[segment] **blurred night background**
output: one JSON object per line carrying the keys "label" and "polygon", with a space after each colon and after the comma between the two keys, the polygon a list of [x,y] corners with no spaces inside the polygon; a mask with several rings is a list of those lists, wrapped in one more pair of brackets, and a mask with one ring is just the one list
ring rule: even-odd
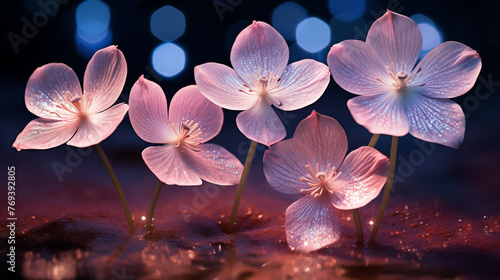
{"label": "blurred night background", "polygon": [[[72,150],[65,145],[44,151],[30,150],[17,151],[10,146],[28,122],[36,117],[27,110],[24,103],[25,86],[32,72],[38,67],[51,62],[65,63],[75,71],[81,82],[88,61],[96,50],[114,43],[124,53],[128,66],[127,80],[119,102],[127,102],[131,87],[142,74],[161,85],[169,103],[176,90],[194,83],[193,67],[202,63],[215,62],[230,65],[230,49],[236,35],[254,20],[269,22],[284,36],[290,48],[290,63],[305,58],[312,58],[325,63],[327,54],[332,45],[346,39],[364,40],[369,26],[388,9],[414,18],[423,32],[424,44],[423,54],[443,41],[459,41],[478,51],[483,64],[479,79],[471,91],[453,100],[461,105],[467,117],[465,140],[458,150],[432,144],[418,145],[414,137],[408,135],[400,139],[394,193],[413,200],[425,197],[433,197],[448,204],[459,213],[473,217],[500,214],[500,177],[497,173],[500,166],[500,113],[500,72],[498,68],[500,45],[500,16],[496,1],[477,0],[471,1],[397,0],[307,1],[228,0],[182,1],[105,0],[21,0],[1,2],[1,52],[0,82],[1,156],[2,166],[16,166],[20,210],[26,217],[42,210],[26,205],[23,201],[43,200],[58,203],[58,195],[73,192],[84,195],[92,190],[93,186],[79,183],[83,180],[106,185],[115,200],[110,182],[95,152],[67,162]],[[101,144],[111,161],[130,201],[133,213],[142,211],[133,199],[143,200],[142,207],[150,200],[156,180],[141,159],[141,151],[150,144],[143,141],[134,133],[127,115],[115,132]],[[315,104],[296,111],[279,113],[291,138],[297,124],[314,110],[337,119],[347,132],[350,151],[368,143],[371,136],[364,128],[356,124],[347,109],[346,101],[355,96],[338,87],[332,79],[326,92]],[[236,129],[235,118],[239,112],[224,110],[225,122],[222,132],[211,141],[227,148],[243,162],[250,142]],[[261,160],[265,148],[259,145],[250,176],[263,179]],[[382,136],[376,148],[389,155],[390,137]],[[67,166],[70,170],[59,177],[54,170],[54,162]],[[131,189],[129,182],[141,182],[142,189]],[[6,188],[2,188],[2,208],[5,202]]]}

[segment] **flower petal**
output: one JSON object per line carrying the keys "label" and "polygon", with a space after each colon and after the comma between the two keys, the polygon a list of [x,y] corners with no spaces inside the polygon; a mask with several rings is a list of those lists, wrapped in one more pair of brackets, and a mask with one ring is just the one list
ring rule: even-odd
{"label": "flower petal", "polygon": [[331,204],[329,197],[325,195],[315,198],[309,195],[300,199],[288,207],[286,211],[286,217],[285,226],[287,243],[291,248],[304,253],[316,250],[333,243],[339,239],[340,235],[340,229],[336,211]]}
{"label": "flower petal", "polygon": [[182,154],[185,161],[200,178],[208,182],[219,185],[233,185],[238,183],[240,179],[243,170],[243,166],[239,160],[231,153],[219,145],[213,144],[203,144],[199,146],[201,150],[197,152],[189,150],[184,150]]}
{"label": "flower petal", "polygon": [[380,94],[388,91],[389,86],[391,86],[393,82],[386,69],[384,64],[372,48],[367,43],[357,40],[345,40],[340,43],[333,45],[328,55],[327,60],[333,78],[337,84],[345,90],[354,94],[363,95],[371,95]]}
{"label": "flower petal", "polygon": [[437,143],[454,148],[458,148],[463,141],[465,132],[465,116],[460,106],[456,103],[450,100],[429,98],[428,97],[415,94],[408,106],[408,115],[410,126],[410,134],[417,138],[430,142]]}
{"label": "flower petal", "polygon": [[92,97],[92,103],[88,113],[95,113],[100,112],[110,107],[119,97],[125,83],[127,72],[127,66],[125,58],[122,52],[115,46],[110,46],[96,52],[88,63],[84,76],[84,81],[83,88],[85,93]]}
{"label": "flower petal", "polygon": [[60,107],[72,107],[71,101],[66,95],[67,91],[74,97],[82,95],[81,86],[77,76],[71,68],[64,64],[60,63],[50,63],[36,69],[30,77],[27,84],[25,92],[25,103],[28,110],[32,113],[43,118],[58,120],[63,119],[57,115],[65,116],[68,112]]}
{"label": "flower petal", "polygon": [[270,147],[264,154],[263,161],[263,170],[266,178],[271,187],[280,192],[290,194],[300,194],[300,190],[310,188],[307,183],[300,180],[301,177],[305,177],[309,173],[306,168],[306,165],[310,163],[314,157],[313,152],[301,142],[293,138],[291,139],[283,140]]}
{"label": "flower petal", "polygon": [[469,47],[461,43],[448,41],[439,45],[428,53],[417,66],[415,70],[422,69],[414,81],[411,82],[412,85],[424,85],[416,88],[420,93],[429,97],[440,98],[453,98],[461,95],[469,91],[473,86],[480,72],[482,63],[478,53]]}
{"label": "flower petal", "polygon": [[75,135],[67,144],[73,146],[82,148],[91,146],[101,142],[112,134],[123,119],[128,110],[129,106],[123,103],[120,103],[102,112],[90,116],[80,123],[78,130]]}
{"label": "flower petal", "polygon": [[330,195],[332,203],[336,208],[344,210],[360,208],[364,206],[377,197],[382,189],[387,179],[389,171],[389,159],[377,150],[367,146],[363,146],[349,153],[342,164],[339,170],[341,174],[333,184],[333,193]]}
{"label": "flower petal", "polygon": [[173,145],[167,144],[168,145],[156,146],[152,146],[147,148],[142,152],[142,156],[146,164],[149,168],[157,177],[161,181],[168,185],[190,186],[201,185],[202,181],[198,176],[184,160],[181,155],[180,150]]}
{"label": "flower petal", "polygon": [[200,137],[202,138],[202,144],[216,136],[221,130],[223,123],[223,113],[222,108],[210,101],[201,94],[196,85],[190,85],[179,90],[174,96],[171,102],[170,109],[170,115],[169,120],[174,124],[180,124],[180,123],[192,120],[199,123],[199,129],[203,132]]}
{"label": "flower petal", "polygon": [[169,139],[173,139],[175,135],[168,123],[167,101],[164,92],[158,84],[148,80],[141,76],[136,83],[132,87],[129,99],[130,111],[129,113],[130,121],[134,130],[142,140],[152,143],[167,143]]}
{"label": "flower petal", "polygon": [[253,21],[252,24],[240,32],[236,38],[231,50],[230,60],[233,67],[243,80],[247,80],[246,74],[257,75],[260,68],[262,75],[267,76],[272,73],[280,77],[288,63],[289,55],[289,50],[285,40],[274,28],[265,22]]}
{"label": "flower petal", "polygon": [[249,139],[268,146],[280,141],[286,136],[286,131],[283,124],[272,108],[268,101],[263,99],[263,100],[253,107],[238,114],[236,120],[237,126],[242,133]]}
{"label": "flower petal", "polygon": [[40,149],[38,150],[49,149],[61,145],[68,141],[75,133],[78,127],[78,122],[72,122],[38,118],[39,119],[32,120],[17,137],[12,146],[19,151],[26,149]]}
{"label": "flower petal", "polygon": [[269,93],[270,97],[280,102],[279,109],[290,111],[305,107],[317,101],[322,96],[328,85],[330,80],[329,68],[324,64],[311,59],[305,59],[291,64],[286,67],[281,77],[280,88]]}
{"label": "flower petal", "polygon": [[374,22],[368,32],[366,41],[376,52],[380,57],[382,62],[390,66],[393,62],[396,68],[396,72],[403,71],[410,72],[418,59],[422,48],[422,44],[423,40],[421,32],[417,24],[411,19],[405,16],[392,12],[388,10],[383,16]]}
{"label": "flower petal", "polygon": [[235,110],[245,110],[250,108],[256,104],[259,99],[257,95],[252,95],[239,91],[245,89],[243,80],[237,75],[235,71],[226,65],[215,63],[206,63],[201,65],[196,66],[194,70],[196,84],[201,93],[212,102],[226,109]]}
{"label": "flower petal", "polygon": [[[310,161],[309,163],[314,169],[317,163],[319,166],[319,170],[326,171],[328,164],[335,168],[339,167],[346,154],[348,146],[347,141],[347,137],[344,130],[336,120],[328,116],[319,114],[314,111],[310,115],[299,123],[294,134],[293,139],[298,142],[302,143],[307,147]],[[299,176],[306,176],[307,172]]]}
{"label": "flower petal", "polygon": [[403,136],[407,134],[409,130],[408,119],[405,106],[404,106],[403,102],[396,92],[391,92],[372,96],[359,96],[348,100],[347,106],[356,122],[366,128],[371,134],[383,134],[397,136]]}

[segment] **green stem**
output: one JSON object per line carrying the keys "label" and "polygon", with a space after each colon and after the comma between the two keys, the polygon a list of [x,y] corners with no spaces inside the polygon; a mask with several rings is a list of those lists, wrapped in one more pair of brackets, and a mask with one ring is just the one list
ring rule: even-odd
{"label": "green stem", "polygon": [[374,134],[371,138],[369,143],[368,146],[373,148],[373,146],[374,148],[380,136],[380,134]]}
{"label": "green stem", "polygon": [[396,157],[397,155],[398,137],[394,136],[392,138],[390,154],[390,168],[389,173],[384,192],[381,205],[380,206],[378,215],[369,239],[367,244],[374,244],[377,233],[379,229],[384,216],[385,211],[387,206],[391,190],[395,171]]}
{"label": "green stem", "polygon": [[237,190],[236,195],[233,206],[227,229],[228,233],[230,233],[233,231],[237,213],[239,205],[243,191],[248,175],[250,168],[255,152],[257,146],[257,142],[252,141],[247,155],[243,171],[240,180]]}
{"label": "green stem", "polygon": [[154,191],[153,195],[149,208],[146,221],[146,232],[149,233],[152,228],[152,221],[154,212],[159,195],[163,184],[163,182],[159,180]]}
{"label": "green stem", "polygon": [[357,244],[361,245],[364,244],[363,230],[362,229],[360,217],[359,213],[359,209],[354,209],[353,211],[355,224],[356,228],[357,238]]}
{"label": "green stem", "polygon": [[[359,211],[359,209],[354,209],[353,212],[354,219],[356,230],[357,239],[357,243],[361,245],[364,243],[363,231],[362,229]],[[380,134],[374,134],[371,138],[369,143],[368,146],[373,148],[376,144],[380,136]]]}
{"label": "green stem", "polygon": [[107,171],[111,179],[116,190],[120,200],[126,216],[130,233],[135,233],[135,228],[133,220],[128,205],[125,195],[122,189],[114,171],[107,157],[99,144],[95,144],[94,147],[97,152]]}

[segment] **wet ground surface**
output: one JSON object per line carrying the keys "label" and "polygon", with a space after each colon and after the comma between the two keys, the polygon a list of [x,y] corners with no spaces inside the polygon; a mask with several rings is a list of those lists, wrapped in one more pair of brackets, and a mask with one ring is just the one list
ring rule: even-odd
{"label": "wet ground surface", "polygon": [[[143,164],[126,162],[115,167],[127,194],[137,229],[136,235],[127,233],[126,221],[114,190],[96,155],[92,153],[75,174],[66,174],[62,183],[34,188],[41,180],[53,181],[54,174],[46,173],[38,178],[32,176],[19,179],[22,186],[30,186],[29,190],[19,191],[16,230],[16,276],[25,279],[226,279],[498,279],[500,272],[500,216],[495,207],[488,211],[488,205],[479,205],[475,211],[470,211],[438,196],[424,195],[414,197],[393,192],[376,245],[355,245],[355,231],[351,211],[337,211],[341,222],[342,236],[337,243],[309,254],[301,254],[290,250],[286,243],[284,227],[284,211],[298,196],[283,195],[271,189],[263,179],[259,163],[255,163],[240,206],[236,230],[232,235],[224,232],[236,187],[220,187],[208,184],[197,187],[164,186],[157,205],[153,232],[146,235],[144,217],[156,181]],[[360,210],[366,240],[378,209],[380,198]],[[1,231],[3,244],[8,233],[3,218]],[[95,172],[98,177],[82,176],[77,172]],[[1,260],[5,263],[6,251],[2,245]],[[493,200],[484,198],[485,203]]]}

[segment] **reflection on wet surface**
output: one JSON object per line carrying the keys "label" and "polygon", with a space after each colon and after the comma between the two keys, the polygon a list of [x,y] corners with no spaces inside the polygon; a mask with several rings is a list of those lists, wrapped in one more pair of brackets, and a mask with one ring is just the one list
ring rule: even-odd
{"label": "reflection on wet surface", "polygon": [[87,252],[82,253],[80,249],[75,250],[65,251],[55,254],[48,252],[35,253],[31,251],[24,253],[23,262],[21,266],[22,270],[22,274],[25,278],[30,279],[74,279],[85,275],[84,268],[84,263],[83,259],[88,256]]}
{"label": "reflection on wet surface", "polygon": [[[26,279],[82,279],[86,278],[109,279],[158,279],[162,278],[189,279],[356,279],[370,277],[381,279],[427,279],[479,277],[487,278],[500,272],[496,265],[500,260],[500,217],[484,215],[476,219],[459,217],[440,204],[424,207],[418,202],[395,201],[388,209],[377,245],[371,246],[359,246],[355,244],[355,233],[351,211],[340,211],[342,237],[338,242],[310,254],[300,254],[289,249],[284,238],[283,215],[278,207],[246,205],[239,218],[239,228],[233,235],[224,234],[225,218],[220,216],[221,207],[214,206],[203,213],[190,216],[190,222],[186,223],[181,216],[158,216],[155,230],[146,236],[142,219],[135,220],[140,231],[136,234],[128,234],[122,216],[96,215],[73,216],[56,219],[40,217],[29,217],[22,220],[21,271],[19,275]],[[362,211],[365,235],[371,230],[370,217],[363,214],[376,210],[374,205]],[[168,212],[172,206],[166,205],[159,213]]]}

